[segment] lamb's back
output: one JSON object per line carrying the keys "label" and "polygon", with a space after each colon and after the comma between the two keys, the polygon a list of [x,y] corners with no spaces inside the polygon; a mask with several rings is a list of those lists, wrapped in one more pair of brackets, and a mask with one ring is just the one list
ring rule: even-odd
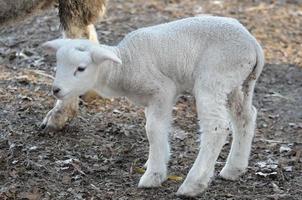
{"label": "lamb's back", "polygon": [[[129,68],[133,68],[132,73],[145,72],[150,75],[152,73],[154,77],[165,76],[180,84],[189,80],[194,82],[194,74],[204,59],[203,55],[209,55],[208,51],[217,50],[222,53],[220,58],[224,56],[227,59],[237,59],[241,49],[248,49],[252,44],[253,37],[249,33],[237,20],[231,18],[207,16],[202,16],[198,17],[193,17],[149,27],[139,29],[128,34],[121,42],[118,46],[123,52],[128,55],[124,57],[131,58]],[[229,55],[229,51],[234,49],[234,55]],[[238,62],[235,60],[231,60],[228,62]],[[225,55],[222,55],[224,51],[228,52]]]}
{"label": "lamb's back", "polygon": [[192,17],[152,26],[138,29],[126,35],[126,37],[121,41],[120,46],[132,44],[135,45],[148,47],[152,47],[154,46],[164,48],[171,48],[169,43],[176,44],[173,42],[177,41],[177,43],[187,43],[193,40],[195,44],[203,41],[208,39],[215,40],[222,40],[226,38],[230,39],[230,37],[235,38],[239,35],[242,35],[248,33],[246,30],[236,19],[224,17],[208,16],[200,16],[196,17]]}

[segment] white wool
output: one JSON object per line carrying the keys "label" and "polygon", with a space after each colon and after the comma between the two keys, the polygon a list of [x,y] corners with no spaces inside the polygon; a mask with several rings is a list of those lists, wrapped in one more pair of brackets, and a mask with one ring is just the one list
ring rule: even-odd
{"label": "white wool", "polygon": [[[232,121],[233,135],[233,142],[231,151],[226,164],[221,173],[222,178],[235,179],[244,172],[247,167],[255,125],[257,111],[252,105],[252,98],[255,83],[261,72],[264,64],[264,58],[262,50],[255,38],[235,19],[209,16],[200,16],[180,20],[155,26],[139,29],[129,34],[116,46],[97,45],[87,40],[57,40],[46,43],[45,46],[51,49],[57,50],[57,56],[58,68],[54,85],[62,91],[56,95],[62,102],[93,89],[105,97],[125,96],[136,104],[146,107],[146,130],[150,146],[149,156],[146,171],[139,183],[139,187],[158,187],[167,177],[167,163],[169,159],[169,142],[168,135],[171,122],[171,112],[177,97],[186,91],[192,94],[196,97],[197,110],[203,132],[201,137],[200,152],[185,181],[178,191],[179,195],[194,196],[202,192],[207,186],[214,171],[215,162],[225,141],[229,129],[228,124]],[[79,66],[86,68],[84,72],[77,71]]]}

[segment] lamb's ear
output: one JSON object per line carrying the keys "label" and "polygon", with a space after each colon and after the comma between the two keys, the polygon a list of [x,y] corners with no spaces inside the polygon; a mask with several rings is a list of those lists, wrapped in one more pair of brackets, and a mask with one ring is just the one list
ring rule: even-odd
{"label": "lamb's ear", "polygon": [[107,60],[113,61],[114,62],[118,64],[122,64],[122,62],[118,55],[113,51],[109,49],[100,47],[93,47],[91,50],[91,56],[94,63],[99,64]]}
{"label": "lamb's ear", "polygon": [[60,48],[67,43],[70,39],[54,39],[56,40],[49,41],[42,44],[42,47],[46,52],[51,53],[56,53],[59,48]]}

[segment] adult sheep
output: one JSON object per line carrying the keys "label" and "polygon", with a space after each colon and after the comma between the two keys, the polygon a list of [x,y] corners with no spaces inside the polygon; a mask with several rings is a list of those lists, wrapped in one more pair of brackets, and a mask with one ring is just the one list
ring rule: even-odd
{"label": "adult sheep", "polygon": [[2,26],[19,21],[23,20],[28,17],[36,14],[50,8],[51,6],[58,5],[59,11],[60,22],[62,26],[65,36],[69,38],[87,38],[92,40],[97,41],[94,25],[105,13],[106,0],[9,0],[11,1],[4,0],[0,0],[0,26]]}
{"label": "adult sheep", "polygon": [[199,122],[202,129],[200,151],[197,158],[186,179],[178,191],[178,195],[195,196],[202,192],[206,189],[214,170],[214,165],[229,132],[229,122],[232,121],[233,133],[233,142],[226,164],[219,175],[227,179],[236,179],[246,170],[254,133],[257,110],[252,104],[252,100],[255,84],[262,70],[264,63],[263,51],[256,39],[235,19],[220,17],[204,16],[202,17],[194,17],[159,25],[140,29],[129,34],[116,46],[97,45],[86,40],[67,40],[61,39],[48,42],[43,45],[48,49],[57,52],[57,70],[53,88],[54,95],[64,103],[88,90],[93,89],[103,96],[108,97],[124,96],[137,104],[145,107],[147,137],[149,141],[149,154],[146,171],[140,180],[139,187],[158,187],[167,177],[167,164],[170,156],[168,135],[171,122],[171,111],[177,97],[184,92],[189,92],[195,96]]}
{"label": "adult sheep", "polygon": [[[0,27],[12,23],[20,21],[30,16],[44,11],[54,5],[58,5],[60,22],[63,29],[63,36],[67,38],[86,38],[97,43],[98,43],[98,40],[94,25],[104,14],[107,0],[0,0]],[[61,128],[65,125],[66,121],[76,116],[78,109],[78,97],[74,97],[68,104],[61,104],[60,101],[57,101],[54,108],[49,112],[45,119],[52,128]],[[84,98],[89,101],[95,97],[95,93],[91,91],[85,95]]]}

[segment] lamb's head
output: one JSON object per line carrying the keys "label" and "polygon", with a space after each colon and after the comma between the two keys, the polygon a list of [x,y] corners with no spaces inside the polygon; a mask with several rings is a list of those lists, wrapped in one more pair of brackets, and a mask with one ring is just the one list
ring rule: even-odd
{"label": "lamb's head", "polygon": [[103,46],[98,45],[88,40],[76,39],[59,39],[50,41],[43,44],[43,47],[50,52],[56,52],[57,65],[56,70],[56,74],[55,79],[53,85],[53,93],[57,99],[64,99],[69,98],[73,96],[78,96],[83,94],[92,89],[96,83],[98,76],[99,72],[102,70],[102,66],[110,64],[107,62],[113,62],[121,64],[121,60],[118,56],[117,53],[110,48]]}

